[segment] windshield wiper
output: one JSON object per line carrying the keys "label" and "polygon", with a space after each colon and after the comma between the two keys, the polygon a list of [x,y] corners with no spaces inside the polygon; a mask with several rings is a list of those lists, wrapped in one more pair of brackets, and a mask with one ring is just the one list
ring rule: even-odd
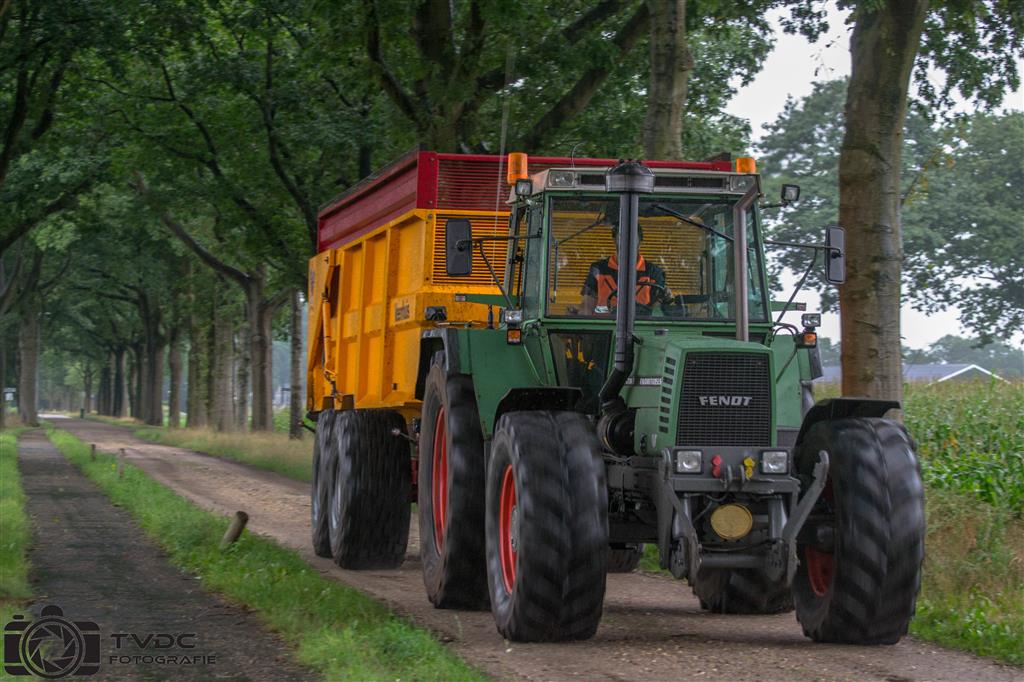
{"label": "windshield wiper", "polygon": [[652,208],[658,209],[675,217],[680,220],[689,224],[705,230],[715,235],[732,242],[733,238],[705,224],[696,221],[661,204],[653,204]]}

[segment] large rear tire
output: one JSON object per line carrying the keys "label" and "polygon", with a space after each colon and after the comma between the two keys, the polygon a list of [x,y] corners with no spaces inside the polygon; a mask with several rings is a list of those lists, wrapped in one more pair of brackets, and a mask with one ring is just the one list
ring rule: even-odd
{"label": "large rear tire", "polygon": [[834,535],[832,546],[798,545],[800,563],[793,586],[797,617],[806,635],[816,641],[858,644],[895,644],[905,634],[914,613],[924,555],[925,526],[922,483],[912,441],[902,425],[883,419],[844,419],[814,424],[796,453],[800,473],[808,474],[822,449],[830,455],[830,474],[815,513],[831,516]]}
{"label": "large rear tire", "polygon": [[551,641],[592,638],[601,618],[606,580],[608,549],[607,493],[601,448],[590,425],[582,414],[532,411],[505,414],[496,427],[487,474],[486,525],[488,583],[492,610],[500,634],[512,641]]}
{"label": "large rear tire", "polygon": [[762,571],[750,569],[702,569],[693,585],[693,591],[700,601],[701,608],[713,613],[754,615],[759,614],[777,614],[792,611],[794,606],[790,587],[783,582],[771,582]]}
{"label": "large rear tire", "polygon": [[410,520],[409,500],[411,487],[410,449],[407,439],[392,434],[394,429],[405,432],[405,421],[397,412],[384,410],[347,410],[336,413],[332,430],[332,440],[337,450],[337,463],[330,503],[329,532],[333,559],[340,567],[350,569],[382,569],[397,568],[405,558]]}
{"label": "large rear tire", "polygon": [[427,376],[423,401],[419,461],[418,511],[420,547],[424,582],[429,600],[438,608],[486,609],[488,602],[485,555],[484,506],[485,502],[483,440],[471,378],[464,375],[447,376],[443,366],[435,362]]}
{"label": "large rear tire", "polygon": [[640,544],[630,545],[629,544],[616,547],[609,547],[608,554],[608,567],[607,569],[609,573],[629,573],[635,571],[638,567],[643,554],[644,544]]}
{"label": "large rear tire", "polygon": [[315,554],[321,557],[332,557],[329,529],[329,518],[330,498],[332,490],[336,465],[336,451],[333,446],[331,429],[334,418],[334,410],[322,410],[318,416],[313,453],[311,493],[311,520],[312,542]]}

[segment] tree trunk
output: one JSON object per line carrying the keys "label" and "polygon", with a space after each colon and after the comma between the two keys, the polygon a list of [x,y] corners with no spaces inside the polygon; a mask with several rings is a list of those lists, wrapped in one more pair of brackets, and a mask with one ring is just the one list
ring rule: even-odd
{"label": "tree trunk", "polygon": [[234,336],[235,380],[234,390],[235,410],[235,422],[241,430],[245,430],[249,421],[249,402],[250,386],[249,381],[251,369],[250,355],[251,349],[249,328],[251,324],[247,321],[239,332]]}
{"label": "tree trunk", "polygon": [[19,416],[25,426],[39,426],[37,406],[38,396],[38,365],[40,345],[40,302],[37,296],[29,295],[22,306],[19,330],[19,369],[18,396]]}
{"label": "tree trunk", "polygon": [[112,412],[112,388],[113,374],[112,369],[114,360],[112,353],[108,353],[104,363],[99,372],[99,386],[96,409],[97,413],[103,415],[110,415]]}
{"label": "tree trunk", "polygon": [[135,419],[144,420],[143,389],[144,376],[146,375],[145,358],[145,354],[141,343],[135,343],[132,348],[131,379],[131,396],[130,415]]}
{"label": "tree trunk", "polygon": [[297,289],[291,294],[290,329],[290,382],[289,405],[289,439],[301,439],[303,435],[303,415],[304,397],[302,389],[303,350],[302,317],[303,306],[300,293]]}
{"label": "tree trunk", "polygon": [[928,0],[887,0],[874,9],[858,8],[851,43],[852,67],[845,110],[845,133],[839,160],[840,222],[846,229],[847,282],[840,289],[842,374],[843,394],[901,401],[903,389],[901,366],[900,311],[901,266],[900,187],[901,152],[911,70],[917,54]]}
{"label": "tree trunk", "polygon": [[113,408],[113,416],[121,418],[128,416],[129,412],[129,387],[128,356],[127,349],[122,347],[115,350],[114,381]]}
{"label": "tree trunk", "polygon": [[7,384],[7,350],[6,339],[1,328],[0,328],[0,430],[6,429],[6,413],[7,409],[6,402],[6,393],[5,388]]}
{"label": "tree trunk", "polygon": [[233,359],[232,344],[233,326],[224,311],[221,311],[215,300],[213,315],[211,354],[212,358],[210,396],[210,424],[218,431],[230,431],[234,428],[231,382]]}
{"label": "tree trunk", "polygon": [[83,373],[83,383],[84,393],[82,407],[86,415],[92,413],[92,397],[93,369],[91,363],[86,362]]}
{"label": "tree trunk", "polygon": [[682,144],[683,116],[687,95],[689,75],[693,68],[693,61],[689,48],[685,21],[686,11],[686,0],[646,0],[650,13],[650,55],[651,71],[648,90],[647,111],[643,129],[644,152],[647,159],[669,159],[674,160],[683,158]]}
{"label": "tree trunk", "polygon": [[207,412],[206,405],[207,395],[206,378],[208,374],[209,358],[202,353],[203,345],[202,332],[197,328],[194,317],[190,317],[189,326],[189,343],[187,363],[187,428],[201,428],[207,425]]}
{"label": "tree trunk", "polygon": [[168,351],[168,366],[170,377],[168,416],[168,427],[173,428],[181,428],[181,412],[182,402],[181,398],[182,362],[182,353],[180,331],[175,328],[170,331]]}
{"label": "tree trunk", "polygon": [[272,327],[273,319],[278,309],[276,305],[267,305],[261,301],[258,312],[257,323],[251,341],[253,400],[253,414],[252,431],[267,431],[273,429],[272,348]]}

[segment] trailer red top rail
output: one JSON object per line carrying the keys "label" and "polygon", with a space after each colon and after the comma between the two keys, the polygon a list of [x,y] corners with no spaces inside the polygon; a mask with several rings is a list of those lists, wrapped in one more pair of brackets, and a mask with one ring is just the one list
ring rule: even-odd
{"label": "trailer red top rail", "polygon": [[[319,213],[318,252],[336,248],[414,209],[483,210],[501,211],[509,191],[505,182],[507,157],[494,155],[475,155],[414,151],[369,176],[322,207]],[[529,161],[530,174],[555,167],[606,167],[616,164],[616,159],[604,159],[530,156]],[[701,162],[681,162],[651,161],[646,164],[653,168],[671,168],[716,171],[732,171],[732,164],[727,159]]]}

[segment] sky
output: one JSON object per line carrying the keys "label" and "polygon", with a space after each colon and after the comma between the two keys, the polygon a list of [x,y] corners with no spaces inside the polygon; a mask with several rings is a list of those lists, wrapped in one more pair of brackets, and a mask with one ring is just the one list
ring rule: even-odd
{"label": "sky", "polygon": [[[773,11],[770,16],[776,31],[776,47],[766,61],[763,69],[751,84],[740,89],[727,108],[728,113],[745,118],[750,121],[755,143],[762,136],[764,124],[775,120],[782,111],[788,96],[797,99],[810,94],[814,80],[828,80],[848,76],[850,71],[849,28],[844,22],[848,12],[839,11],[833,3],[829,3],[828,18],[830,29],[816,44],[810,44],[803,36],[783,34],[779,20],[787,10]],[[905,304],[902,309],[901,330],[905,345],[923,349],[946,334],[971,335],[959,325],[957,309],[950,309],[927,316]],[[838,313],[823,314],[821,335],[836,340],[840,337]],[[1024,109],[1024,89],[1008,94],[1003,106],[1017,109]],[[797,300],[807,302],[808,311],[816,311],[820,301],[815,293],[807,292],[799,295]],[[784,298],[788,298],[798,276],[784,278]],[[787,313],[785,321],[799,325],[801,313]],[[1018,332],[1015,336],[1016,345],[1023,345],[1024,333]]]}

